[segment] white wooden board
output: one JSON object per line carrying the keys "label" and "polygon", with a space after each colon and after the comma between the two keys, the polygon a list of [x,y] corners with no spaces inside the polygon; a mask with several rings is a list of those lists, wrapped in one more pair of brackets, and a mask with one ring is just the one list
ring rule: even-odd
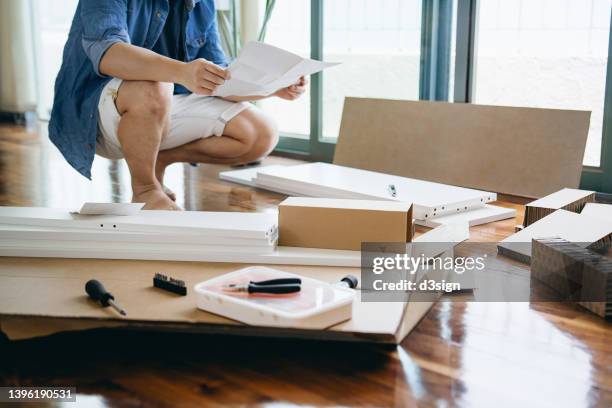
{"label": "white wooden board", "polygon": [[[485,204],[484,206],[472,207],[467,211],[464,210],[454,214],[450,214],[424,219],[416,219],[415,224],[433,228],[440,225],[462,221],[468,221],[470,226],[474,226],[496,221],[512,218],[516,217],[516,210]],[[291,191],[292,183],[283,181],[271,180],[261,180],[257,183],[257,187],[266,189],[291,196],[321,197],[341,199],[372,199],[372,197],[355,193],[349,193],[330,189],[326,190],[322,188],[313,188],[305,186],[298,187],[301,192]],[[378,200],[390,200],[393,198],[375,198]]]}
{"label": "white wooden board", "polygon": [[469,226],[474,226],[507,219],[514,218],[516,215],[516,210],[487,204],[480,208],[476,208],[466,212],[459,212],[455,214],[440,216],[434,218],[430,218],[426,220],[415,220],[416,224],[433,228],[441,225],[463,221],[468,222]]}
{"label": "white wooden board", "polygon": [[281,165],[270,165],[268,166],[255,166],[241,169],[225,171],[219,173],[219,179],[232,182],[243,185],[255,187],[255,178],[258,171],[266,169],[279,168],[288,167]]}
{"label": "white wooden board", "polygon": [[[385,174],[323,163],[309,163],[305,164],[287,167],[280,170],[274,169],[257,171],[256,184],[265,188],[266,186],[279,187],[297,193],[313,196],[333,198],[347,198],[378,199],[409,202],[414,203],[414,218],[419,219],[425,219],[446,214],[465,211],[482,206],[486,203],[496,199],[495,193],[481,191]],[[389,193],[389,185],[395,186],[397,193],[395,197]]]}
{"label": "white wooden board", "polygon": [[0,256],[66,258],[107,259],[187,261],[216,262],[259,264],[271,264],[360,267],[360,251],[346,251],[288,247],[278,247],[272,252],[262,251],[252,252],[231,248],[212,250],[199,246],[163,245],[134,243],[127,245],[123,243],[102,242],[90,243],[76,243],[72,241],[12,240],[0,240]]}
{"label": "white wooden board", "polygon": [[158,233],[146,232],[131,232],[101,229],[86,229],[50,227],[25,226],[6,224],[0,224],[0,239],[45,240],[79,241],[122,242],[129,244],[133,242],[144,243],[197,244],[203,245],[253,247],[262,249],[272,248],[276,245],[277,234],[263,239],[220,237],[201,234]]}
{"label": "white wooden board", "polygon": [[267,239],[277,233],[277,215],[264,213],[214,212],[188,211],[142,211],[136,216],[88,215],[71,214],[68,210],[36,207],[0,207],[0,224],[6,224],[49,227],[88,229],[99,229],[134,232],[151,232],[155,233],[166,232],[182,234],[207,234],[211,236]]}
{"label": "white wooden board", "polygon": [[[186,243],[117,241],[107,241],[93,239],[85,240],[75,240],[65,239],[61,240],[51,239],[20,239],[13,237],[6,238],[2,237],[0,240],[0,249],[21,248],[52,249],[85,252],[91,249],[104,249],[112,253],[118,250],[123,253],[128,253],[133,252],[137,254],[148,252],[152,253],[157,252],[166,254],[179,253],[177,254],[190,253],[221,253],[233,256],[237,253],[246,252],[254,254],[269,254],[275,251],[275,246],[251,246],[229,245],[218,245]],[[148,259],[137,256],[132,259]]]}

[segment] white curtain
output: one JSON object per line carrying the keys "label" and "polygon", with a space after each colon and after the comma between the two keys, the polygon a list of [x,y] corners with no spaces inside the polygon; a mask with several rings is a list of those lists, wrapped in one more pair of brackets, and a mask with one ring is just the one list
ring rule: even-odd
{"label": "white curtain", "polygon": [[26,0],[0,0],[0,111],[11,112],[24,112],[36,110],[37,100],[34,53],[32,33],[32,13],[31,2]]}

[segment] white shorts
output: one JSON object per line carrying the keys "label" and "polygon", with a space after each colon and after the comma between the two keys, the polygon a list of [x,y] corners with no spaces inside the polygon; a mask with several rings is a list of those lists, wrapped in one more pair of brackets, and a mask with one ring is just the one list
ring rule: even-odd
{"label": "white shorts", "polygon": [[[227,122],[251,105],[244,102],[236,103],[224,100],[219,98],[193,94],[188,95],[174,95],[172,100],[170,128],[167,135],[162,139],[160,150],[172,149],[198,139],[222,135]],[[96,154],[111,159],[123,159],[122,149],[118,137],[118,126],[121,118],[115,103],[122,80],[114,78],[103,88],[98,107],[98,133],[96,147]]]}

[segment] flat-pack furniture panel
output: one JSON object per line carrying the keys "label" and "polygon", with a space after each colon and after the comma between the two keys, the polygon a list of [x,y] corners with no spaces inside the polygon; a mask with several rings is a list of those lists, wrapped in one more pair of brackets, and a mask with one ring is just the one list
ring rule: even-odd
{"label": "flat-pack furniture panel", "polygon": [[275,235],[277,231],[277,218],[275,214],[259,213],[193,211],[162,211],[154,210],[140,211],[138,215],[128,216],[100,215],[81,215],[72,213],[68,210],[37,207],[0,207],[0,224],[10,224],[17,225],[82,229],[103,229],[111,231],[148,232],[158,233],[165,232],[184,234],[207,234],[211,236],[265,239]]}
{"label": "flat-pack furniture panel", "polygon": [[259,166],[230,170],[219,173],[219,179],[222,180],[244,185],[254,187],[256,187],[255,178],[257,174],[260,170],[274,168],[283,168],[288,166],[280,165],[271,165],[267,166]]}
{"label": "flat-pack furniture panel", "polygon": [[175,245],[147,243],[102,242],[31,240],[0,239],[0,257],[32,257],[55,258],[108,259],[141,260],[216,262],[224,262],[258,264],[277,264],[323,266],[360,266],[360,251],[289,247],[277,247],[272,251],[265,248],[260,250],[255,247],[228,247],[222,248],[216,247],[179,244]]}
{"label": "flat-pack furniture panel", "polygon": [[[262,172],[275,167],[278,171],[291,166],[263,166],[260,167],[223,172],[219,174],[219,178],[223,180],[264,189],[292,196],[298,196],[335,198],[339,197],[356,199],[356,193],[351,197],[346,197],[351,194],[342,193],[338,191],[324,191],[318,188],[308,188],[304,186],[299,186],[300,192],[292,191],[296,185],[288,182],[271,180],[264,180],[260,179],[260,184],[257,184],[257,173]],[[414,224],[430,227],[435,227],[447,223],[467,220],[470,226],[474,226],[516,217],[516,210],[485,204],[484,206],[474,208],[469,211],[456,213],[426,219],[416,219]]]}
{"label": "flat-pack furniture panel", "polygon": [[119,243],[146,243],[172,245],[180,244],[191,245],[202,245],[227,248],[236,247],[251,247],[256,250],[273,251],[276,245],[277,234],[262,239],[218,236],[210,235],[203,233],[199,234],[171,232],[164,233],[156,232],[144,232],[114,231],[110,229],[94,229],[51,227],[44,227],[9,224],[0,224],[0,240],[71,241],[92,242],[97,241]]}
{"label": "flat-pack furniture panel", "polygon": [[565,187],[575,188],[579,186],[591,112],[581,111],[474,105],[474,104],[356,98],[346,98],[334,160],[335,164],[443,183],[527,197],[541,197]]}
{"label": "flat-pack furniture panel", "polygon": [[576,189],[565,188],[556,192],[529,203],[525,207],[525,217],[523,225],[526,227],[544,217],[559,209],[580,213],[586,204],[595,201],[595,192]]}
{"label": "flat-pack furniture panel", "polygon": [[415,220],[415,224],[433,228],[446,224],[467,221],[470,227],[507,219],[516,217],[516,209],[501,207],[487,204],[482,207],[473,209],[469,211],[430,218],[426,220]]}
{"label": "flat-pack furniture panel", "polygon": [[591,217],[600,218],[600,219],[612,221],[612,204],[594,203],[587,203],[583,209],[582,208],[581,214],[586,215]]}
{"label": "flat-pack furniture panel", "polygon": [[612,220],[608,221],[564,210],[558,210],[501,241],[498,245],[499,253],[525,263],[531,263],[532,240],[554,237],[559,237],[580,246],[585,247],[609,245],[612,238]]}
{"label": "flat-pack furniture panel", "polygon": [[264,187],[269,184],[296,193],[314,197],[386,200],[413,203],[413,215],[415,219],[424,219],[452,213],[467,211],[482,207],[485,203],[496,200],[496,194],[489,192],[425,181],[325,163],[318,162],[287,167],[280,169],[264,169],[257,173],[256,184]]}

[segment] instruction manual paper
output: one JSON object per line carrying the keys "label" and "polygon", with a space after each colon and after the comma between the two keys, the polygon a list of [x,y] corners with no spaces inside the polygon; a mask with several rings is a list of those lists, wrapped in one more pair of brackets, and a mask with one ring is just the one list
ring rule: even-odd
{"label": "instruction manual paper", "polygon": [[307,76],[321,71],[339,63],[330,63],[308,59],[268,44],[257,42],[249,42],[242,50],[239,56],[228,68],[231,78],[217,88],[213,95],[222,97],[229,96],[267,96],[282,88],[295,84],[301,76]]}

